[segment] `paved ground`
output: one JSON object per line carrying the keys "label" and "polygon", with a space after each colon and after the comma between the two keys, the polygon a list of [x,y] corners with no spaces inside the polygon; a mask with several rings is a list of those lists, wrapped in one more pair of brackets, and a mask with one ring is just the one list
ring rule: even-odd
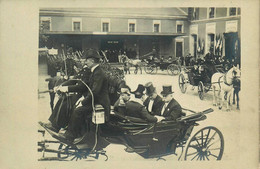
{"label": "paved ground", "polygon": [[[204,127],[209,126],[215,126],[221,131],[224,136],[225,143],[225,147],[224,154],[222,160],[234,160],[238,159],[239,154],[236,152],[239,152],[237,145],[239,132],[239,115],[240,111],[236,110],[233,106],[231,111],[227,112],[224,110],[219,110],[215,107],[212,106],[212,93],[211,91],[205,95],[205,98],[202,102],[199,98],[197,92],[197,87],[193,91],[191,86],[187,87],[187,92],[184,94],[181,93],[178,86],[178,76],[171,76],[167,75],[167,72],[159,71],[156,75],[140,74],[135,75],[135,74],[126,75],[126,81],[129,86],[134,90],[137,88],[138,84],[144,84],[147,82],[152,81],[157,89],[158,93],[160,93],[162,89],[162,85],[167,84],[173,85],[174,96],[176,100],[180,103],[182,107],[190,109],[197,111],[201,111],[209,108],[213,108],[214,112],[208,115],[206,120],[199,122],[200,125],[195,127],[192,133],[193,135],[198,130]],[[125,147],[120,145],[110,145],[105,149],[110,160],[120,160],[124,161],[135,160],[143,160],[143,158],[136,154],[130,153],[126,153],[124,150]],[[46,122],[51,112],[49,105],[49,93],[39,95],[39,103],[38,107],[39,113],[39,120]],[[47,90],[47,82],[45,82],[45,78],[47,78],[46,68],[46,64],[39,64],[39,91]],[[174,155],[169,156],[164,158],[166,159],[177,160],[177,157]],[[39,140],[43,139],[39,133]],[[51,139],[47,133],[46,138]],[[39,153],[39,158],[43,155]],[[179,149],[176,154],[180,153]]]}

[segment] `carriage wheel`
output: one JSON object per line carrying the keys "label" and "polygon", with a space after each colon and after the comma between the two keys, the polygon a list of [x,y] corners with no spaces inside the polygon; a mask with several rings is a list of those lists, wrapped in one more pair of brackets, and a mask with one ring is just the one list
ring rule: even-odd
{"label": "carriage wheel", "polygon": [[59,149],[58,147],[59,153],[57,153],[58,158],[65,159],[69,157],[70,157],[72,158],[69,160],[73,161],[71,160],[75,160],[77,161],[79,159],[86,159],[88,155],[90,150],[81,150],[74,148],[73,148],[70,146],[62,144],[60,144]]}
{"label": "carriage wheel", "polygon": [[204,92],[207,93],[211,88],[211,84],[209,83],[210,84],[205,84],[204,88]]}
{"label": "carriage wheel", "polygon": [[153,65],[148,65],[144,67],[144,69],[147,74],[152,74],[153,72],[153,74],[157,72],[157,67]]}
{"label": "carriage wheel", "polygon": [[173,64],[171,64],[167,67],[167,71],[169,75],[176,75],[180,73],[180,71],[177,65]]}
{"label": "carriage wheel", "polygon": [[198,91],[199,97],[202,101],[204,98],[204,86],[202,82],[200,81],[198,85]]}
{"label": "carriage wheel", "polygon": [[222,134],[217,128],[210,126],[204,128],[200,130],[192,137],[188,143],[185,153],[184,159],[187,160],[194,161],[203,160],[207,161],[214,160],[221,160],[223,154],[224,148],[224,139]]}
{"label": "carriage wheel", "polygon": [[185,83],[185,78],[183,74],[180,74],[179,77],[178,84],[179,82],[179,87],[182,93],[185,93],[187,88],[186,81]]}

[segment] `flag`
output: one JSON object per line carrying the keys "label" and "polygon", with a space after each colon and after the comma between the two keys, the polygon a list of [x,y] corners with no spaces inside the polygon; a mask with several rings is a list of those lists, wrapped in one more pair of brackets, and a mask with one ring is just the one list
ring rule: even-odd
{"label": "flag", "polygon": [[223,42],[223,40],[221,36],[219,47],[219,51],[221,56],[222,56]]}
{"label": "flag", "polygon": [[204,54],[205,42],[206,41],[202,40],[201,47],[201,54]]}
{"label": "flag", "polygon": [[201,51],[201,46],[200,48],[201,44],[200,39],[198,39],[198,45],[197,52],[200,53]]}

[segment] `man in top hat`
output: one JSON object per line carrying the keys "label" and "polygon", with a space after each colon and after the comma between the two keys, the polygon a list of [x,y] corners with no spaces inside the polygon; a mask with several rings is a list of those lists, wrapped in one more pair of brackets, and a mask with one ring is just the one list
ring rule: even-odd
{"label": "man in top hat", "polygon": [[149,114],[145,107],[142,103],[143,103],[144,93],[143,93],[145,89],[143,85],[138,85],[138,89],[137,87],[136,91],[132,92],[134,95],[135,96],[131,98],[129,87],[121,88],[120,97],[116,103],[115,104],[114,108],[116,115],[117,113],[124,116],[128,116],[140,118],[148,122],[153,122],[153,123],[161,121],[164,118],[160,117],[155,117]]}
{"label": "man in top hat", "polygon": [[209,71],[209,72],[208,76],[210,77],[216,72],[217,72],[214,61],[215,60],[215,56],[213,52],[214,48],[212,47],[210,47],[210,49],[209,54],[208,52],[205,56],[205,64],[207,67]]}
{"label": "man in top hat", "polygon": [[149,82],[145,84],[146,91],[146,95],[148,96],[144,102],[144,104],[148,112],[152,115],[160,115],[160,110],[162,103],[163,105],[163,101],[162,99],[157,93],[155,88],[152,83],[153,82]]}
{"label": "man in top hat", "polygon": [[[88,92],[85,98],[81,101],[82,106],[76,108],[72,114],[71,118],[68,125],[68,130],[63,134],[58,135],[63,139],[68,139],[66,140],[72,141],[76,138],[82,136],[81,130],[85,124],[85,122],[86,118],[89,122],[91,118],[93,109],[92,104],[92,99],[94,99],[94,105],[99,104],[101,104],[104,109],[105,115],[105,119],[106,123],[109,119],[110,111],[110,102],[108,94],[108,82],[106,77],[105,74],[101,68],[100,69],[99,62],[100,56],[96,50],[91,49],[84,53],[84,54],[83,58],[85,59],[85,63],[90,70],[91,70],[91,74],[89,80],[89,87],[93,93],[89,92]],[[62,89],[62,92],[69,92],[74,90],[73,86],[67,86]]]}
{"label": "man in top hat", "polygon": [[[180,105],[173,97],[172,86],[170,85],[168,86],[163,86],[163,92],[162,90],[161,94],[163,97],[164,103],[161,107],[161,116],[165,117],[164,118],[164,120],[174,120],[174,122],[177,118],[181,117],[182,113],[182,109]],[[155,117],[157,117],[156,115]]]}

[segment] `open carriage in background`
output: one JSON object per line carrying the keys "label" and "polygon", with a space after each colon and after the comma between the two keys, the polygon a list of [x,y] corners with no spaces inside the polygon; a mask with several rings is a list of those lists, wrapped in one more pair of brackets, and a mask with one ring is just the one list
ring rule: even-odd
{"label": "open carriage in background", "polygon": [[181,69],[180,63],[178,58],[172,58],[164,59],[162,55],[162,59],[154,58],[154,60],[145,59],[146,64],[144,68],[145,72],[148,74],[156,74],[158,70],[159,69],[163,71],[166,70],[169,75],[175,75],[179,74],[179,73]]}
{"label": "open carriage in background", "polygon": [[198,89],[198,94],[200,99],[203,100],[204,98],[204,94],[211,90],[211,79],[212,75],[216,72],[219,72],[224,73],[224,69],[222,65],[218,65],[214,66],[214,71],[212,71],[210,67],[204,63],[202,61],[202,64],[198,65],[197,64],[197,69],[198,70],[194,71],[194,64],[193,66],[189,66],[183,67],[181,72],[179,75],[178,81],[179,87],[182,93],[185,93],[187,89],[188,84],[190,84],[194,90],[195,87],[199,88]]}

